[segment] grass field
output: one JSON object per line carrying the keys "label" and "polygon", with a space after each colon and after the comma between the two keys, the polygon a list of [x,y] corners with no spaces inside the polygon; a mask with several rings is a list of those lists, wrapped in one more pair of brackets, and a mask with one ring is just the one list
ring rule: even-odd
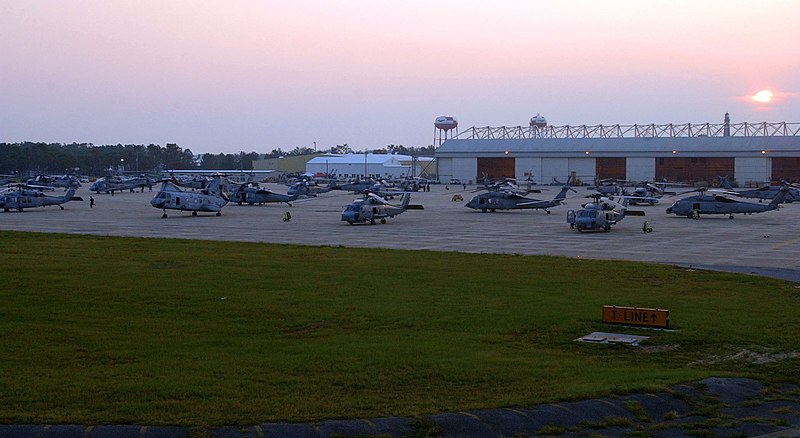
{"label": "grass field", "polygon": [[[751,358],[771,359],[800,346],[799,289],[789,283],[757,277],[687,270],[659,265],[543,257],[293,246],[264,244],[0,232],[2,277],[0,284],[0,422],[209,426],[423,414],[481,408],[518,406],[632,391],[663,389],[667,385],[708,376],[750,376],[766,382],[796,381],[800,375],[800,358],[794,357],[758,364]],[[672,332],[610,327],[599,322],[603,304],[670,309]],[[580,344],[572,340],[597,329],[653,336],[642,348]]]}

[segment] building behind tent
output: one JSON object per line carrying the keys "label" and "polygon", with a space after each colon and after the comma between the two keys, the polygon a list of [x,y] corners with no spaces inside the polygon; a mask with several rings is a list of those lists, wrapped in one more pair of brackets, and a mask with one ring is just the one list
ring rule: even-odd
{"label": "building behind tent", "polygon": [[436,167],[434,157],[415,157],[397,154],[385,154],[361,153],[363,154],[325,155],[316,157],[306,162],[306,172],[312,174],[322,173],[329,174],[334,173],[340,177],[351,179],[366,178],[399,178],[411,176],[434,176]]}

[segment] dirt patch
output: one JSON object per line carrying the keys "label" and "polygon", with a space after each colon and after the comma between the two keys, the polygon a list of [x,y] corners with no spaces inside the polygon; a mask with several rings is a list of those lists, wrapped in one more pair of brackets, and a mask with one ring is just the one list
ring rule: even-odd
{"label": "dirt patch", "polygon": [[800,352],[793,351],[787,352],[757,352],[746,349],[743,349],[733,354],[724,356],[714,356],[692,363],[695,364],[716,364],[731,361],[742,361],[755,364],[763,364],[777,362],[786,359],[800,357]]}

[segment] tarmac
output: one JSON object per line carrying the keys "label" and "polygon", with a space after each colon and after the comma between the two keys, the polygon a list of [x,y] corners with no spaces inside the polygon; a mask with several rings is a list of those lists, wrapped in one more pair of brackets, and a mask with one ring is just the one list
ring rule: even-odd
{"label": "tarmac", "polygon": [[[169,218],[161,219],[161,211],[148,204],[157,190],[132,193],[92,194],[84,186],[78,193],[85,201],[66,203],[63,212],[53,206],[0,214],[0,229],[10,230],[124,236],[240,241],[329,246],[368,247],[419,250],[561,256],[574,258],[628,260],[667,264],[696,269],[711,269],[768,276],[800,283],[800,203],[785,204],[777,211],[728,218],[724,215],[705,215],[698,220],[666,214],[665,210],[675,198],[665,198],[655,206],[630,207],[645,212],[646,217],[628,216],[609,232],[578,233],[566,224],[566,210],[579,208],[590,192],[582,187],[561,206],[551,209],[552,215],[540,210],[520,210],[483,213],[465,207],[474,187],[431,185],[431,192],[413,193],[411,203],[423,205],[425,209],[408,211],[382,224],[351,226],[339,219],[343,206],[359,196],[336,190],[313,198],[295,201],[291,207],[284,204],[246,205],[227,204],[219,218],[210,212],[192,216],[189,212],[168,211]],[[542,193],[528,195],[538,199],[552,199],[560,187],[541,185]],[[648,220],[654,229],[653,233],[642,233],[642,222]],[[267,183],[266,188],[285,193],[286,186]],[[282,222],[284,211],[291,211],[292,221]],[[87,197],[94,195],[97,205],[90,209]],[[464,201],[452,201],[455,194],[461,196]]]}
{"label": "tarmac", "polygon": [[[425,207],[388,219],[386,224],[351,226],[339,219],[343,206],[359,196],[337,191],[291,203],[254,206],[228,204],[219,217],[207,212],[194,216],[187,212],[168,211],[168,219],[148,203],[156,192],[95,194],[82,187],[77,194],[85,200],[66,203],[62,212],[54,206],[0,214],[0,229],[9,230],[119,236],[261,242],[323,246],[371,247],[417,250],[560,256],[574,258],[641,261],[681,266],[689,276],[694,270],[708,269],[766,276],[800,283],[800,204],[785,204],[780,210],[728,219],[726,215],[706,216],[693,220],[664,213],[673,199],[665,198],[655,206],[629,207],[646,213],[645,217],[628,216],[609,232],[578,233],[566,224],[566,212],[588,202],[586,189],[567,199],[566,204],[548,212],[526,210],[483,213],[465,208],[474,187],[431,185],[431,192],[413,193],[411,202]],[[345,436],[437,436],[460,437],[533,436],[608,436],[633,435],[665,437],[692,436],[800,436],[800,388],[792,385],[769,389],[752,380],[710,378],[657,394],[641,394],[530,407],[437,414],[419,418],[387,418],[325,421],[306,424],[268,423],[244,427],[228,427],[202,431],[211,437],[254,437],[277,436],[320,437]],[[193,432],[185,428],[130,425],[0,425],[0,437],[184,437]],[[560,188],[543,186],[543,193],[528,196],[539,199],[552,199]],[[644,219],[654,227],[653,233],[642,233]],[[268,183],[267,188],[284,193],[285,187]],[[283,222],[283,212],[291,211],[292,221]],[[88,195],[93,195],[97,205],[90,209]],[[458,194],[463,201],[452,200]]]}

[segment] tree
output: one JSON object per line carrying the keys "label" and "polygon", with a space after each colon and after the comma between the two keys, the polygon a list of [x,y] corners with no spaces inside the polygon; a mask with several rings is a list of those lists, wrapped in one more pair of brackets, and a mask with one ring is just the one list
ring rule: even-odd
{"label": "tree", "polygon": [[331,148],[331,153],[338,154],[344,154],[353,153],[353,151],[349,146],[347,143],[345,143],[341,145],[335,145],[337,146]]}

